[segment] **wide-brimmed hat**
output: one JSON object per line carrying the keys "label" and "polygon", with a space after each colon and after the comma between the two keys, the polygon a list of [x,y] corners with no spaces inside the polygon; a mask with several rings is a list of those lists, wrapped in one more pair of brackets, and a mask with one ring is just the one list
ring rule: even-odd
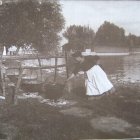
{"label": "wide-brimmed hat", "polygon": [[81,53],[83,57],[84,56],[88,56],[91,55],[94,56],[98,54],[96,52],[92,52],[91,49],[86,49],[85,51]]}

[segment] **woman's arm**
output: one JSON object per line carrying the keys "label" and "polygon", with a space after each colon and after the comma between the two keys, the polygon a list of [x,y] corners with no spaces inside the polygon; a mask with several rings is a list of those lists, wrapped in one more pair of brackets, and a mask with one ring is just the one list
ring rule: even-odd
{"label": "woman's arm", "polygon": [[74,77],[76,75],[72,73],[71,76],[66,80],[68,81]]}

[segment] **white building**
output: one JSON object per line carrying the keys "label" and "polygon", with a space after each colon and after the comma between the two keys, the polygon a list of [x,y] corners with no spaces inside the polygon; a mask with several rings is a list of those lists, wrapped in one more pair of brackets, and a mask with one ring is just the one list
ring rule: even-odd
{"label": "white building", "polygon": [[15,55],[17,50],[17,47],[15,46],[11,46],[8,50],[8,55]]}

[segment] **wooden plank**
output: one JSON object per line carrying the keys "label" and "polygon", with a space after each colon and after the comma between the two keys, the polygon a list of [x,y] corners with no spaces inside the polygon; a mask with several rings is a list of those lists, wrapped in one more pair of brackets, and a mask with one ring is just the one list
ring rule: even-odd
{"label": "wooden plank", "polygon": [[[5,60],[9,60],[8,59],[12,60],[16,60],[21,59],[19,60],[23,59],[24,60],[37,59],[37,56],[33,56],[35,55],[31,56],[33,55],[28,56],[24,55],[25,56],[3,56]],[[57,57],[58,58],[64,58],[64,56],[41,56],[39,55],[38,57],[41,59],[48,59]]]}
{"label": "wooden plank", "polygon": [[[30,66],[25,66],[21,68],[24,69],[36,69],[34,70],[39,69],[48,69],[55,68],[55,66],[40,66],[42,67],[38,66],[34,67]],[[8,67],[8,69],[19,69],[21,67]],[[67,65],[63,64],[61,65],[57,65],[57,68],[61,67],[65,67]]]}

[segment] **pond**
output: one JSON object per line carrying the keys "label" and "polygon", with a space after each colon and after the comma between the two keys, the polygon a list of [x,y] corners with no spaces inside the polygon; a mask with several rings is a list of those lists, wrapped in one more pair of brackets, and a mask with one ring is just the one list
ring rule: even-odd
{"label": "pond", "polygon": [[104,69],[107,73],[111,79],[112,81],[122,83],[139,83],[140,81],[140,54],[132,54],[134,55],[120,56],[102,56],[101,59],[101,64],[102,64]]}
{"label": "pond", "polygon": [[[113,83],[138,83],[139,85],[140,81],[140,54],[131,54],[133,55],[115,56],[101,56],[101,63],[103,67],[103,68]],[[36,59],[32,60],[24,60],[22,64],[25,66],[32,66],[34,67],[39,66],[38,60]],[[51,58],[53,59],[41,59],[41,65],[44,66],[54,66],[55,64],[55,59]],[[59,58],[58,61],[58,65],[61,65],[65,63],[65,62],[64,58]],[[54,71],[54,69],[43,70],[43,72],[46,76],[46,72],[49,73]],[[66,70],[64,66],[61,70],[61,68],[59,68],[58,73],[60,72],[60,73]],[[28,70],[26,70],[25,72],[27,76],[29,74],[31,77],[30,71]],[[36,77],[38,72],[32,72],[32,75]],[[14,72],[13,69],[12,72]],[[28,71],[30,72],[26,72]],[[70,68],[71,70],[71,67]],[[18,74],[18,71],[17,72]]]}

